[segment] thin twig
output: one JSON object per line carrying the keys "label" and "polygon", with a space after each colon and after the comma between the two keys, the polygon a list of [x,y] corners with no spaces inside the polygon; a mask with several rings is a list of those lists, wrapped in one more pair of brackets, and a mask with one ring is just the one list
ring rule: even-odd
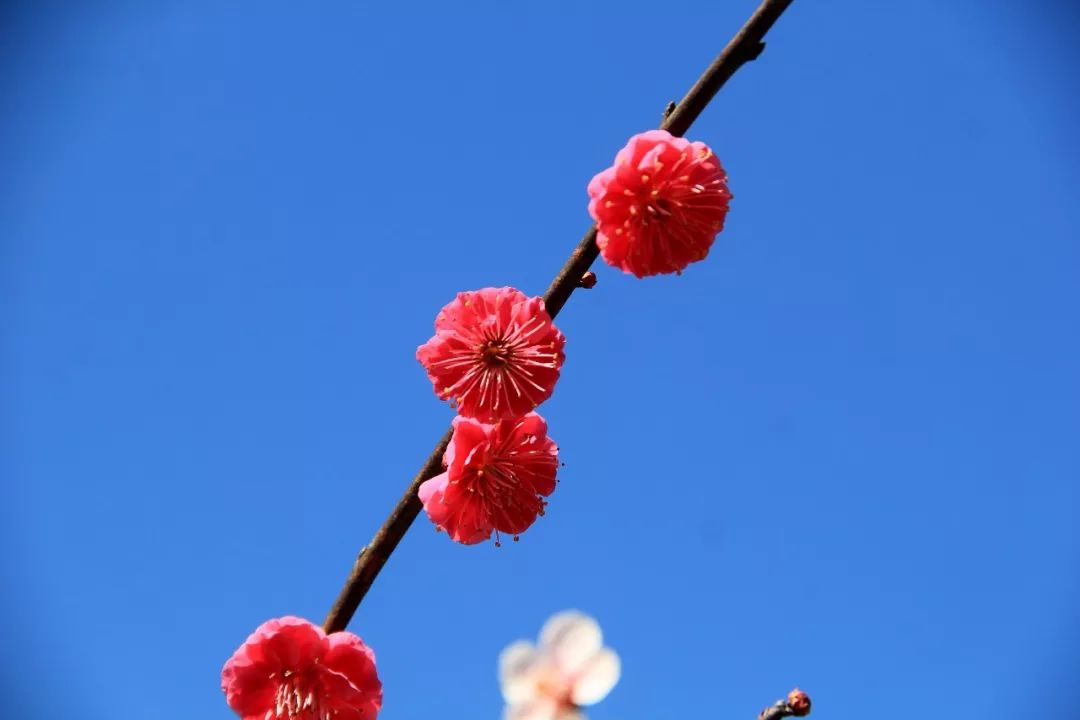
{"label": "thin twig", "polygon": [[[324,621],[324,628],[327,633],[345,629],[373,582],[422,508],[418,495],[419,485],[443,471],[442,458],[452,436],[448,429],[373,539],[358,556],[345,584]],[[665,115],[661,128],[677,136],[683,135],[727,80],[744,64],[757,58],[764,48],[763,37],[793,0],[765,0],[678,104]],[[558,314],[598,255],[595,224],[585,234],[544,295],[547,310],[553,318]]]}

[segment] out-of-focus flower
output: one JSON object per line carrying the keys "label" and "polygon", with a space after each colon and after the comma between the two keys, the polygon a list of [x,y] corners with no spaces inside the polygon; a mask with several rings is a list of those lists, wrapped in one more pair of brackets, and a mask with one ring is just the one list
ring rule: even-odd
{"label": "out-of-focus flower", "polygon": [[453,420],[453,436],[444,457],[447,471],[423,483],[419,489],[419,496],[430,519],[456,542],[473,545],[488,538],[494,533],[503,532],[515,536],[527,529],[543,511],[546,503],[543,499],[555,490],[558,464],[558,448],[548,436],[545,420],[536,412],[514,420],[505,420],[492,425],[459,416]]}
{"label": "out-of-focus flower", "polygon": [[682,271],[689,263],[705,259],[716,236],[723,228],[731,196],[725,171],[712,151],[704,143],[687,141],[662,130],[652,130],[634,136],[616,156],[614,165],[596,175],[588,185],[589,211],[598,226],[597,245],[606,263],[639,277]]}
{"label": "out-of-focus flower", "polygon": [[322,629],[301,618],[287,616],[265,622],[255,630],[225,664],[222,673],[222,687],[229,705],[243,720],[375,720],[382,703],[382,685],[377,675],[374,654],[356,635],[345,631],[325,634]]}
{"label": "out-of-focus flower", "polygon": [[611,649],[604,647],[600,627],[591,617],[575,611],[565,611],[555,615],[543,625],[537,646],[525,640],[516,642],[506,648],[499,657],[499,679],[505,703],[504,720],[573,720],[581,717],[581,707],[594,704],[606,697],[619,679],[621,667],[618,655]]}
{"label": "out-of-focus flower", "polygon": [[552,394],[564,357],[565,338],[554,325],[541,297],[528,297],[515,288],[505,287],[463,292],[441,310],[435,321],[435,336],[418,348],[416,356],[427,372],[437,395],[456,404],[459,414],[487,423],[520,417],[533,410]]}

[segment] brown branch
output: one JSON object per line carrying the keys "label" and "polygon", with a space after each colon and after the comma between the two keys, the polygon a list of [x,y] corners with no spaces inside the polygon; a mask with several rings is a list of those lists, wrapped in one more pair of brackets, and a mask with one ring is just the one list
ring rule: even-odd
{"label": "brown branch", "polygon": [[786,699],[778,701],[773,705],[761,711],[758,716],[758,720],[779,720],[790,717],[801,717],[809,715],[811,708],[811,700],[806,693],[796,688],[791,691]]}
{"label": "brown branch", "polygon": [[[397,504],[371,541],[359,554],[342,590],[324,621],[324,628],[328,633],[344,629],[377,576],[422,508],[417,492],[420,484],[443,471],[442,458],[452,434],[447,431],[414,478]],[[793,0],[765,0],[738,32],[680,102],[665,115],[661,127],[679,137],[686,131],[728,79],[744,64],[757,58],[764,48],[763,37]],[[544,298],[548,312],[553,318],[558,314],[598,255],[595,224],[585,234],[546,292]]]}

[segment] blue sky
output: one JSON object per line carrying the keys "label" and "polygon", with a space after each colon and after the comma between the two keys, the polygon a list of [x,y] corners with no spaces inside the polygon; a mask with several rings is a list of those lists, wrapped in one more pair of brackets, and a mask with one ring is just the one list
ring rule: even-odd
{"label": "blue sky", "polygon": [[[516,545],[458,547],[418,520],[350,626],[376,649],[386,692],[383,719],[498,718],[497,652],[565,607],[596,615],[624,662],[623,683],[589,715],[595,720],[747,718],[797,684],[811,692],[818,717],[1002,717],[1060,716],[1078,671],[1080,344],[1076,322],[1080,234],[1076,13],[1064,3],[798,0],[770,35],[765,55],[738,74],[688,135],[714,147],[730,173],[733,208],[709,259],[681,276],[640,281],[600,266],[598,287],[574,295],[558,323],[569,339],[558,392],[542,409],[567,463],[546,515]],[[3,313],[2,526],[3,692],[13,716],[63,718],[231,718],[218,688],[221,664],[257,623],[285,613],[322,619],[350,565],[451,419],[413,358],[438,309],[459,290],[509,284],[539,295],[588,225],[585,186],[632,133],[653,127],[751,12],[752,2],[633,2],[300,4],[280,2],[30,3],[5,5],[0,160]]]}

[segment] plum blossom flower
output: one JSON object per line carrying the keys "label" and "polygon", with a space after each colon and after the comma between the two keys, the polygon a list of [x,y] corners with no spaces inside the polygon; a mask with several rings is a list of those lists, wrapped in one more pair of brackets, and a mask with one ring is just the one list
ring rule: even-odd
{"label": "plum blossom flower", "polygon": [[589,211],[598,226],[597,244],[606,263],[639,277],[683,271],[690,263],[705,259],[716,236],[723,228],[731,197],[725,172],[716,156],[705,144],[676,137],[663,130],[652,130],[634,136],[616,156],[614,165],[596,175],[588,185]]}
{"label": "plum blossom flower", "polygon": [[456,404],[459,414],[488,423],[520,417],[534,409],[551,395],[564,359],[565,337],[553,324],[541,297],[529,297],[514,288],[506,287],[463,292],[441,310],[435,321],[435,335],[417,350],[416,356],[427,372],[437,395]]}
{"label": "plum blossom flower", "polygon": [[222,686],[228,705],[244,720],[375,720],[382,703],[382,685],[377,675],[374,654],[356,635],[345,631],[325,634],[322,629],[301,618],[287,616],[265,622],[254,631],[225,664],[222,673]]}
{"label": "plum blossom flower", "polygon": [[475,544],[489,538],[494,531],[499,545],[499,531],[516,536],[527,529],[544,510],[546,503],[543,499],[555,490],[559,448],[548,436],[546,422],[535,412],[514,420],[506,420],[490,425],[460,416],[453,420],[453,436],[444,457],[447,471],[424,482],[419,489],[419,496],[429,517],[438,528],[446,531],[454,541],[465,544]]}
{"label": "plum blossom flower", "polygon": [[552,616],[541,629],[538,646],[526,641],[518,641],[505,648],[499,658],[499,679],[505,701],[504,720],[573,720],[581,718],[581,707],[594,704],[605,698],[618,681],[621,669],[618,655],[611,649],[604,647],[601,629],[594,619],[577,611],[565,611]]}

